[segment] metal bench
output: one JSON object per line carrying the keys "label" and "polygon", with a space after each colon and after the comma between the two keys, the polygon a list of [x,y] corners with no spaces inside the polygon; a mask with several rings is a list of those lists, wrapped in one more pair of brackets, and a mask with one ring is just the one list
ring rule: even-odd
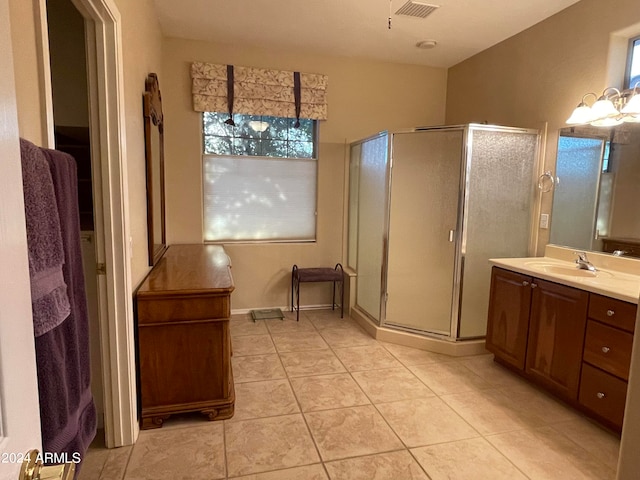
{"label": "metal bench", "polygon": [[291,282],[291,311],[296,311],[296,320],[299,321],[300,301],[300,283],[319,282],[333,282],[333,287],[332,310],[336,308],[336,283],[340,284],[341,298],[340,296],[341,318],[343,318],[344,310],[344,278],[342,265],[338,262],[333,269],[329,267],[321,268],[300,268],[293,264]]}

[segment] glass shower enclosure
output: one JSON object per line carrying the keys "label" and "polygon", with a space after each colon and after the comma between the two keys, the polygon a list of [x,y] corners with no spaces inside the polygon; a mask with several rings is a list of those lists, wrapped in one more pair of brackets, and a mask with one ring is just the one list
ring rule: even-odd
{"label": "glass shower enclosure", "polygon": [[478,338],[485,335],[490,281],[489,257],[523,257],[531,254],[532,211],[539,145],[539,133],[535,130],[470,124],[458,126],[417,128],[409,131],[382,133],[351,144],[350,156],[348,265],[357,272],[355,307],[378,325],[455,340]]}

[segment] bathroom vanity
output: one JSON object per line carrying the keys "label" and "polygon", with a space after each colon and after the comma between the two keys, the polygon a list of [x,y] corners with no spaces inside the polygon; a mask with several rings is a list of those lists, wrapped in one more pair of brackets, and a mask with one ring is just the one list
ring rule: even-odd
{"label": "bathroom vanity", "polygon": [[172,245],[138,289],[135,300],[137,315],[139,386],[142,415],[142,429],[159,428],[170,415],[183,412],[201,412],[210,420],[230,418],[233,414],[235,399],[231,363],[231,343],[229,331],[230,295],[234,288],[229,259],[221,245]]}
{"label": "bathroom vanity", "polygon": [[[495,356],[496,361],[512,369],[572,405],[584,411],[610,428],[621,431],[638,299],[640,292],[640,276],[632,268],[620,271],[602,267],[595,273],[579,269],[566,258],[549,257],[510,259],[493,259],[486,346]],[[620,259],[606,259],[609,267]],[[561,250],[554,247],[549,250]]]}

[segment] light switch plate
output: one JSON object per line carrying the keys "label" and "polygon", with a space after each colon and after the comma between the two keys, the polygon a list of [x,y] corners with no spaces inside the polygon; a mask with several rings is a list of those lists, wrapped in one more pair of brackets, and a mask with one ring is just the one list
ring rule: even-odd
{"label": "light switch plate", "polygon": [[543,229],[548,229],[549,227],[549,214],[544,213],[540,215],[540,228]]}

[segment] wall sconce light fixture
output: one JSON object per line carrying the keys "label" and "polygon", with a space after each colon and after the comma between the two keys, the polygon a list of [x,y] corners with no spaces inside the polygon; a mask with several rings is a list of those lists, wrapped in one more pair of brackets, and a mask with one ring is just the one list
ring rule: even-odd
{"label": "wall sconce light fixture", "polygon": [[[623,122],[640,123],[640,81],[632,88],[621,91],[613,87],[609,87],[605,89],[600,97],[593,93],[588,93],[583,96],[581,101],[566,122],[568,125],[589,124],[593,126],[609,127],[622,124]],[[593,96],[596,101],[590,106],[586,103],[587,97]]]}

